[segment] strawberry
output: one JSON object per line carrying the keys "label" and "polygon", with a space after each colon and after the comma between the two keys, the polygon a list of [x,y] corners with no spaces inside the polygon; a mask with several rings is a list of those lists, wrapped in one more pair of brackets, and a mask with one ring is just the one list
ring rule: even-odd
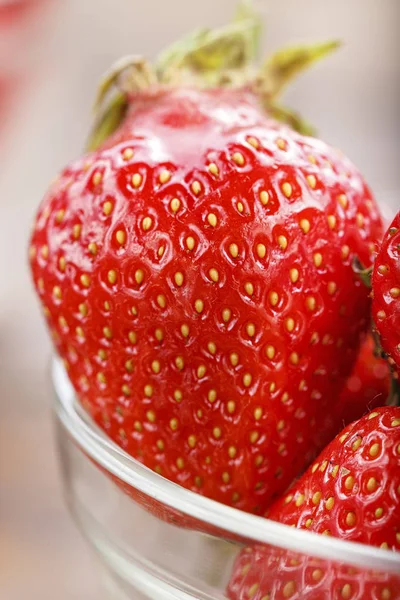
{"label": "strawberry", "polygon": [[374,322],[380,337],[380,342],[383,350],[387,355],[390,363],[395,370],[400,368],[400,212],[398,212],[385,236],[377,256],[372,276],[373,302],[372,306]]}
{"label": "strawberry", "polygon": [[[30,248],[32,275],[53,339],[83,406],[118,445],[144,464],[185,487],[247,511],[262,512],[276,494],[284,490],[296,474],[305,467],[331,434],[325,422],[355,361],[361,335],[368,325],[369,295],[351,268],[354,253],[370,265],[375,241],[381,235],[381,219],[373,197],[359,172],[341,153],[321,141],[300,134],[266,115],[262,106],[300,127],[299,121],[270,101],[271,91],[262,86],[262,77],[253,85],[198,87],[173,81],[165,56],[157,76],[139,61],[112,72],[101,86],[100,105],[114,84],[118,89],[101,113],[91,137],[91,152],[67,166],[47,193],[36,218]],[[207,45],[202,36],[200,56],[191,48],[186,62],[169,53],[174,68],[207,70]],[[299,65],[294,51],[272,60],[274,74],[290,73],[290,60]],[[229,61],[229,48],[225,46],[220,60]],[[302,60],[322,54],[302,51]],[[248,55],[234,51],[232,61]],[[215,52],[215,35],[209,44]]]}
{"label": "strawberry", "polygon": [[[298,528],[395,551],[400,551],[400,408],[396,407],[379,408],[348,426],[325,449],[309,469],[292,487],[289,491],[272,506],[268,513],[270,519]],[[229,589],[229,598],[236,600],[267,598],[273,600],[288,598],[321,600],[327,598],[345,598],[353,600],[365,600],[382,598],[400,599],[400,576],[355,569],[336,563],[331,563],[302,555],[263,547],[256,547],[243,551],[237,559]],[[248,592],[253,588],[254,594]]]}
{"label": "strawberry", "polygon": [[348,379],[341,393],[338,408],[339,413],[344,425],[346,425],[359,418],[374,408],[384,405],[389,395],[390,387],[390,372],[386,361],[375,353],[375,344],[372,336],[368,335],[362,345],[352,372]]}
{"label": "strawberry", "polygon": [[382,358],[376,348],[376,344],[373,336],[369,333],[363,340],[354,366],[341,391],[338,401],[327,414],[322,426],[320,439],[316,439],[317,446],[321,448],[329,441],[346,425],[359,418],[374,408],[387,404],[396,404],[396,397],[392,390],[390,369],[385,358]]}
{"label": "strawberry", "polygon": [[346,427],[324,450],[303,476],[294,484],[289,493],[275,503],[268,512],[268,517],[279,522],[345,539],[387,548],[400,551],[400,407],[384,407],[377,409]]}
{"label": "strawberry", "polygon": [[264,546],[245,549],[236,560],[226,595],[229,600],[400,600],[400,575],[379,570],[372,565],[368,567],[356,567],[343,563],[311,557],[301,553]]}

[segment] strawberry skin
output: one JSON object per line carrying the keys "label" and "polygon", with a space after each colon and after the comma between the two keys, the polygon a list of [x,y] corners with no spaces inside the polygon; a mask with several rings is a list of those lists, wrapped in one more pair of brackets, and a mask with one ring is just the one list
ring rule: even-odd
{"label": "strawberry skin", "polygon": [[372,306],[374,322],[379,333],[382,347],[392,365],[400,369],[400,212],[398,212],[391,225],[386,233],[377,257],[372,276],[373,300]]}
{"label": "strawberry skin", "polygon": [[[349,425],[325,449],[303,476],[293,485],[289,491],[272,506],[268,513],[269,518],[291,526],[351,541],[359,542],[400,552],[400,408],[383,407],[375,410],[358,421]],[[400,598],[400,576],[363,571],[281,550],[256,547],[242,552],[236,563],[230,585],[229,597],[234,600],[267,598],[273,600],[288,598],[295,600],[301,599],[346,598],[353,600],[363,600],[388,598],[392,600]],[[252,585],[255,592],[249,595]]]}
{"label": "strawberry skin", "polygon": [[275,503],[268,512],[268,517],[283,523],[349,540],[400,551],[400,407],[384,407],[377,409],[346,427],[324,450],[303,476],[298,480],[286,495]]}
{"label": "strawberry skin", "polygon": [[50,189],[38,213],[29,250],[33,277],[53,338],[81,402],[107,434],[134,457],[171,480],[220,501],[248,511],[263,512],[274,495],[281,493],[331,436],[331,424],[325,424],[356,357],[361,333],[368,327],[369,295],[350,267],[355,254],[368,266],[381,233],[381,220],[375,203],[360,174],[342,154],[314,138],[304,137],[266,117],[251,94],[236,90],[199,90],[182,88],[136,97],[123,124],[104,146],[67,167]]}
{"label": "strawberry skin", "polygon": [[[245,548],[239,556],[234,565],[234,570],[227,591],[228,600],[400,600],[400,575],[385,573],[374,570],[372,564],[370,569],[363,569],[321,559],[309,557],[303,554],[265,547]],[[312,553],[312,547],[308,550]]]}
{"label": "strawberry skin", "polygon": [[375,343],[372,335],[368,335],[362,345],[352,372],[348,379],[341,393],[338,410],[342,420],[342,424],[346,425],[359,418],[368,412],[377,407],[384,405],[389,395],[390,389],[390,371],[386,360],[375,355]]}

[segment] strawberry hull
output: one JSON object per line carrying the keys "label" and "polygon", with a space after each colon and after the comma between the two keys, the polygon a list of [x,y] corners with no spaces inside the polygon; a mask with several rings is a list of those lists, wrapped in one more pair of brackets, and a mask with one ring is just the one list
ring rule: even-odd
{"label": "strawberry hull", "polygon": [[354,256],[369,265],[381,232],[381,218],[370,192],[357,170],[339,153],[316,139],[303,137],[265,117],[250,93],[180,89],[135,101],[123,125],[104,147],[67,167],[50,189],[39,210],[31,241],[30,255],[33,278],[53,337],[81,403],[105,432],[132,456],[171,480],[197,492],[247,511],[262,513],[275,495],[283,491],[337,430],[341,418],[333,408],[356,357],[361,336],[368,326],[369,295],[350,267]]}

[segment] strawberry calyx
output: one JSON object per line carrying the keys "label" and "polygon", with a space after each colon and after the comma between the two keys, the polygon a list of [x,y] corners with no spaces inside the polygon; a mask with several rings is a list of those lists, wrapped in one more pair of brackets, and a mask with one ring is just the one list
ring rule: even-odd
{"label": "strawberry calyx", "polygon": [[125,57],[115,63],[102,77],[98,87],[93,109],[95,116],[95,122],[85,146],[88,151],[94,151],[115,131],[124,120],[129,104],[129,97],[156,87],[157,83],[157,77],[151,65],[141,56],[134,55]]}
{"label": "strawberry calyx", "polygon": [[162,52],[156,61],[156,71],[160,82],[166,84],[179,85],[183,82],[191,81],[200,87],[214,87],[234,85],[238,83],[243,83],[254,76],[252,65],[258,54],[261,26],[259,16],[254,10],[250,1],[240,3],[232,21],[228,25],[215,29],[204,29],[195,31],[178,41]]}
{"label": "strawberry calyx", "polygon": [[313,136],[315,129],[293,110],[281,105],[279,98],[290,82],[315,63],[324,58],[341,45],[337,40],[307,45],[293,46],[276,52],[265,60],[259,69],[255,63],[258,53],[261,28],[261,21],[250,0],[242,0],[232,22],[222,28],[197,30],[172,45],[160,54],[154,66],[140,56],[128,56],[118,61],[101,79],[94,105],[95,121],[87,142],[87,151],[96,150],[123,122],[132,98],[141,93],[160,93],[163,89],[185,85],[192,85],[196,87],[218,88],[223,87],[250,89],[259,99],[261,105],[273,118],[285,123],[300,133]]}
{"label": "strawberry calyx", "polygon": [[258,73],[254,83],[254,89],[260,99],[262,105],[276,120],[284,122],[300,133],[306,135],[311,135],[315,133],[314,128],[295,112],[281,105],[279,99],[286,87],[301,73],[318,61],[323,59],[332,52],[339,48],[340,44],[339,40],[334,40],[308,45],[301,45],[285,48],[277,51],[265,61]]}

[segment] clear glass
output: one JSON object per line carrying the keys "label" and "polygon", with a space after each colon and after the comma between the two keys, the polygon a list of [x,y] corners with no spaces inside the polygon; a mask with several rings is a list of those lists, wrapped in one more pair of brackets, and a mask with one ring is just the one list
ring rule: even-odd
{"label": "clear glass", "polygon": [[[227,588],[235,562],[244,546],[262,546],[266,557],[274,555],[291,557],[323,567],[350,574],[355,584],[373,570],[374,581],[379,581],[380,588],[391,586],[391,595],[362,596],[363,600],[379,598],[400,599],[400,559],[397,553],[348,542],[299,530],[230,508],[186,490],[151,471],[127,455],[95,426],[76,403],[73,389],[61,363],[55,360],[52,364],[52,379],[54,388],[57,435],[66,498],[71,511],[82,532],[99,557],[101,578],[108,598],[117,600],[187,600],[191,599],[220,600],[227,598]],[[252,597],[249,587],[237,600],[260,599],[256,592]]]}

